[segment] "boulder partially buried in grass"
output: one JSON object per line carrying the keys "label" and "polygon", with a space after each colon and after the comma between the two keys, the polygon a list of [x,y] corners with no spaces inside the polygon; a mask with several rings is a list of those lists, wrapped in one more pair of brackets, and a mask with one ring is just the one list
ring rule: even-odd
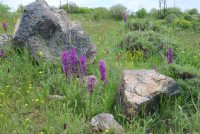
{"label": "boulder partially buried in grass", "polygon": [[91,132],[89,133],[94,134],[108,133],[113,134],[124,134],[124,130],[122,126],[115,120],[113,115],[108,113],[103,113],[99,114],[92,118],[90,123],[91,127]]}
{"label": "boulder partially buried in grass", "polygon": [[63,49],[70,50],[70,48],[75,48],[79,57],[81,55],[86,55],[89,60],[93,61],[96,55],[96,48],[91,42],[87,34],[82,30],[81,26],[73,22],[68,18],[63,10],[51,8],[44,0],[35,0],[37,1],[29,4],[30,5],[25,6],[24,11],[20,19],[16,25],[14,36],[15,46],[19,48],[27,47],[30,53],[37,59],[38,54],[42,55],[46,59],[51,61],[60,58],[61,52]]}
{"label": "boulder partially buried in grass", "polygon": [[179,87],[176,82],[176,81],[171,78],[165,76],[158,73],[154,70],[132,70],[134,71],[129,70],[125,70],[122,75],[121,81],[117,94],[117,103],[122,107],[123,107],[124,112],[127,117],[132,118],[139,113],[142,112],[146,113],[153,112],[156,110],[156,105],[159,104],[159,98],[162,97],[172,96],[178,94],[179,92]]}

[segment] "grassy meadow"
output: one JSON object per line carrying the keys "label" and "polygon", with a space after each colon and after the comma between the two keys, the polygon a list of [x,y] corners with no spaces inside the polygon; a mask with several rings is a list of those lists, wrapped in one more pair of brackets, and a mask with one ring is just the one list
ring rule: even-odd
{"label": "grassy meadow", "polygon": [[[86,88],[78,79],[74,79],[68,82],[63,72],[61,63],[56,65],[45,61],[41,58],[38,66],[33,60],[26,49],[22,53],[18,53],[8,46],[2,48],[7,54],[0,59],[0,133],[5,134],[21,134],[28,133],[35,134],[39,133],[52,134],[59,134],[64,133],[64,124],[67,124],[67,134],[88,134],[90,129],[89,122],[92,117],[99,113],[103,112],[112,113],[117,121],[124,127],[126,134],[131,134],[158,133],[163,134],[167,133],[180,134],[184,134],[188,133],[195,134],[200,133],[200,56],[200,33],[190,29],[177,29],[170,25],[164,23],[163,20],[153,19],[152,21],[158,24],[158,29],[155,36],[166,40],[167,44],[171,45],[171,40],[175,43],[173,64],[168,65],[167,54],[164,50],[168,50],[169,46],[165,46],[162,54],[153,52],[145,56],[141,49],[133,52],[133,53],[120,46],[129,32],[135,32],[126,27],[123,21],[118,21],[111,19],[106,19],[92,20],[90,17],[79,14],[70,14],[69,17],[73,20],[81,24],[82,28],[87,32],[90,37],[92,42],[96,45],[98,52],[95,62],[87,64],[87,74],[97,76],[99,80],[98,84],[93,94],[89,95]],[[180,87],[181,91],[178,96],[161,100],[159,109],[153,115],[145,116],[138,116],[131,120],[127,119],[121,111],[121,108],[116,106],[116,91],[119,85],[121,72],[125,69],[151,69],[155,69],[160,73],[175,79]],[[18,13],[9,13],[0,16],[0,22],[4,21],[8,22],[8,29],[7,34],[13,34],[14,26],[19,15]],[[105,60],[107,69],[107,84],[103,87],[100,80],[100,75],[98,63],[101,59]],[[49,100],[48,95],[56,95],[65,96],[65,100]],[[136,18],[129,16],[128,21],[136,20],[140,22],[145,21],[145,18]],[[145,37],[141,33],[141,42],[145,42]],[[2,35],[4,32],[1,27],[0,32]],[[133,33],[130,36],[138,36]],[[139,32],[148,32],[144,31],[139,30]]]}

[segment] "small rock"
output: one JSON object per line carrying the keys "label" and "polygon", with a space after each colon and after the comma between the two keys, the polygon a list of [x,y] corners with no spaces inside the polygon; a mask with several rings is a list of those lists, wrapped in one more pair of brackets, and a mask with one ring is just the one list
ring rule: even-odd
{"label": "small rock", "polygon": [[165,76],[158,73],[154,70],[132,70],[134,71],[129,70],[125,70],[122,75],[120,86],[117,93],[117,102],[119,105],[123,107],[125,115],[131,118],[143,110],[144,110],[144,113],[154,112],[156,109],[157,104],[159,104],[159,99],[162,95],[164,97],[168,96],[172,96],[179,93],[179,87],[176,82],[176,81],[171,78]]}
{"label": "small rock", "polygon": [[50,100],[64,100],[65,96],[53,95],[49,95],[48,98]]}
{"label": "small rock", "polygon": [[3,45],[8,44],[10,45],[11,39],[11,37],[9,35],[5,34],[0,34],[0,49]]}
{"label": "small rock", "polygon": [[113,134],[124,134],[124,130],[122,126],[115,120],[113,115],[111,114],[106,113],[103,113],[99,114],[92,118],[90,123],[91,127],[91,134],[98,134],[107,132]]}

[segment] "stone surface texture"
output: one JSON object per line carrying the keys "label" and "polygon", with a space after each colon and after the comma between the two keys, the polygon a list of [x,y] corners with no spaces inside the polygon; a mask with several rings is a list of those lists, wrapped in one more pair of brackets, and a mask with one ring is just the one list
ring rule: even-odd
{"label": "stone surface texture", "polygon": [[155,111],[157,109],[155,109],[158,103],[159,104],[160,97],[164,97],[171,96],[175,95],[179,93],[179,87],[176,82],[176,81],[171,78],[165,76],[158,73],[154,70],[125,70],[122,75],[121,82],[117,92],[117,103],[121,106],[123,107],[125,115],[128,117],[133,117],[137,114],[143,110],[145,110],[146,113]]}
{"label": "stone surface texture", "polygon": [[15,32],[13,38],[14,38],[15,46],[22,47],[26,46],[31,54],[36,57],[39,52],[43,52],[43,57],[48,60],[52,60],[60,58],[61,52],[64,48],[69,51],[72,47],[76,49],[78,56],[82,55],[86,55],[91,61],[95,59],[96,53],[96,48],[91,42],[88,36],[82,29],[80,25],[73,22],[68,18],[63,10],[51,8],[44,0],[37,0],[25,6],[24,11],[21,17],[17,22],[15,28]]}

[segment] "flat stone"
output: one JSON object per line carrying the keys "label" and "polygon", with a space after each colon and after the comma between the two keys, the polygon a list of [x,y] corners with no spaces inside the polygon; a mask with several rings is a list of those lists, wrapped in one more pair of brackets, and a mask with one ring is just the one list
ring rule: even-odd
{"label": "flat stone", "polygon": [[65,96],[53,95],[49,95],[48,98],[50,100],[64,100]]}

